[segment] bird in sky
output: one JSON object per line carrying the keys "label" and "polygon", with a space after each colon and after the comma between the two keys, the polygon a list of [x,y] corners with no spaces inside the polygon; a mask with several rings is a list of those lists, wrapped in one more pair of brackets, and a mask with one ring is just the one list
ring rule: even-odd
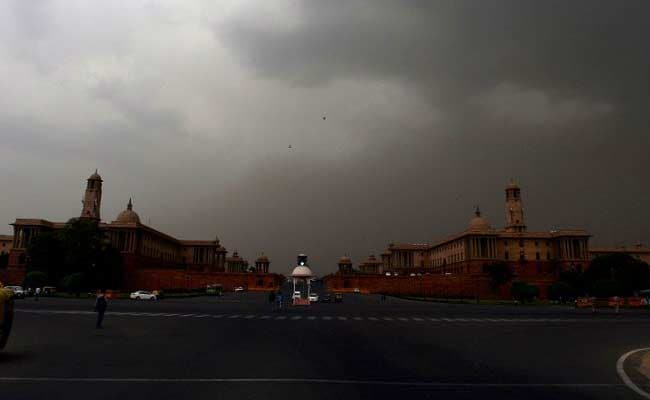
{"label": "bird in sky", "polygon": [[289,145],[288,148],[291,149],[292,149],[292,145]]}
{"label": "bird in sky", "polygon": [[322,119],[325,120],[326,120],[326,116],[323,116]]}

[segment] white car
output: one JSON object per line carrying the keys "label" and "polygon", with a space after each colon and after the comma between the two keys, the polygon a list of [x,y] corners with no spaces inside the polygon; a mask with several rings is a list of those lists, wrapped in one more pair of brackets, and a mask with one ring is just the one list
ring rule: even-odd
{"label": "white car", "polygon": [[130,294],[130,298],[132,299],[139,300],[157,300],[157,296],[149,291],[140,290],[134,292]]}
{"label": "white car", "polygon": [[20,286],[7,286],[4,288],[11,290],[16,298],[23,298],[25,297],[25,293],[22,287]]}
{"label": "white car", "polygon": [[240,286],[234,288],[234,292],[242,292],[244,291],[244,287]]}
{"label": "white car", "polygon": [[310,293],[308,297],[310,302],[317,302],[319,301],[319,297],[318,294],[314,293]]}
{"label": "white car", "polygon": [[294,291],[293,296],[292,294],[292,299],[300,299],[301,297],[301,292],[299,291]]}

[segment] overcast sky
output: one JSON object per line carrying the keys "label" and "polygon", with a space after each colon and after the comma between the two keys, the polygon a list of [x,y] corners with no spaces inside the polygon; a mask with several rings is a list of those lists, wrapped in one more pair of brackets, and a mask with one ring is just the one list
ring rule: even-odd
{"label": "overcast sky", "polygon": [[7,0],[0,2],[0,193],[0,233],[11,232],[9,224],[17,217],[39,217],[61,222],[80,213],[85,180],[97,167],[105,182],[101,216],[111,222],[131,197],[143,222],[184,239],[211,239],[217,234],[229,251],[236,249],[251,261],[263,251],[271,258],[273,271],[288,273],[296,253],[306,252],[318,274],[334,270],[338,257],[347,253],[355,263],[392,242],[430,242],[465,229],[476,203],[496,228],[504,226],[504,188],[511,177],[521,185],[529,229],[584,228],[593,234],[592,245],[618,245],[650,242],[650,125],[648,116],[650,108],[650,1],[635,1],[433,1],[353,0],[283,1]]}

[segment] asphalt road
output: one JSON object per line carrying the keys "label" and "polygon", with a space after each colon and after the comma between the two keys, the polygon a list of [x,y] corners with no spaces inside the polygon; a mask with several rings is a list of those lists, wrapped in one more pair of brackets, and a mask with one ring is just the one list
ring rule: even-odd
{"label": "asphalt road", "polygon": [[585,399],[642,398],[630,385],[646,390],[649,382],[642,369],[644,352],[638,352],[619,364],[630,382],[623,380],[616,366],[623,353],[650,346],[650,315],[645,312],[625,312],[578,310],[568,307],[451,305],[392,299],[383,304],[378,296],[346,295],[342,304],[320,304],[274,312],[262,293],[239,293],[216,298],[165,299],[157,302],[118,300],[110,301],[104,329],[94,329],[93,300],[43,298],[18,300],[14,331],[6,349],[0,355],[0,399],[66,398],[121,399],[140,398],[253,399],[298,398],[321,399],[392,398],[416,398]]}

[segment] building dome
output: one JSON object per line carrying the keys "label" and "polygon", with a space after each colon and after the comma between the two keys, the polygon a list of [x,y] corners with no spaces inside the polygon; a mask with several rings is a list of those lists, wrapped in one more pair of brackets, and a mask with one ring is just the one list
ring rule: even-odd
{"label": "building dome", "polygon": [[257,258],[256,262],[269,262],[269,258],[266,255],[262,254],[261,256]]}
{"label": "building dome", "polygon": [[313,276],[313,274],[310,268],[306,266],[298,266],[294,268],[292,273],[291,276],[294,277],[300,278],[300,277],[304,278],[308,278]]}
{"label": "building dome", "polygon": [[469,226],[469,231],[486,231],[491,229],[490,225],[487,219],[481,216],[480,208],[476,207],[475,216],[471,220]]}
{"label": "building dome", "polygon": [[114,222],[125,223],[140,223],[140,219],[138,214],[134,211],[132,209],[132,202],[130,198],[127,207],[127,209],[123,211],[118,215],[116,221]]}
{"label": "building dome", "polygon": [[351,259],[347,256],[342,256],[339,260],[339,264],[347,264],[351,263]]}
{"label": "building dome", "polygon": [[102,180],[101,176],[98,174],[97,169],[96,169],[94,173],[87,179],[90,180]]}

